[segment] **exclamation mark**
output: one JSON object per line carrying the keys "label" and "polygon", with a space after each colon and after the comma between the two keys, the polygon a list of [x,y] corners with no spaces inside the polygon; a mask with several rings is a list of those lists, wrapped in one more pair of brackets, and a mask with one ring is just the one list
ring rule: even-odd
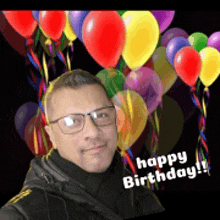
{"label": "exclamation mark", "polygon": [[205,161],[202,161],[203,171],[204,173],[208,172],[208,175],[210,175],[208,167],[208,163],[206,159]]}
{"label": "exclamation mark", "polygon": [[201,169],[200,162],[196,162],[196,166],[198,170],[198,174],[202,173]]}

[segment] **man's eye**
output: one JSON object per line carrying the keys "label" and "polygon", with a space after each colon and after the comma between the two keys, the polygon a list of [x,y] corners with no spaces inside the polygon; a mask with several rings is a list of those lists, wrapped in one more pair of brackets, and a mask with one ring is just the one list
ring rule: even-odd
{"label": "man's eye", "polygon": [[71,118],[65,118],[64,121],[65,125],[69,127],[74,126],[75,126],[80,123],[80,120]]}
{"label": "man's eye", "polygon": [[98,114],[97,117],[98,118],[108,117],[108,114],[104,113],[100,113],[102,114]]}

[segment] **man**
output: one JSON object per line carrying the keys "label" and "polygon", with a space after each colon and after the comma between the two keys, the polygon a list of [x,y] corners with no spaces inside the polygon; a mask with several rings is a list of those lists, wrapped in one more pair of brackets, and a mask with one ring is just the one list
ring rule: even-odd
{"label": "man", "polygon": [[117,139],[116,112],[113,104],[100,80],[96,77],[85,71],[79,69],[65,73],[53,81],[50,85],[45,96],[44,102],[45,114],[48,122],[45,128],[49,136],[53,146],[49,153],[41,158],[37,157],[32,160],[22,189],[20,193],[5,204],[0,210],[0,220],[10,219],[17,220],[33,220],[38,219],[43,220],[70,219],[97,220],[101,219],[110,220],[119,220],[132,218],[138,216],[161,212],[164,210],[155,195],[149,190],[141,186],[125,189],[122,182],[123,176],[131,175],[129,171],[125,169],[120,155],[117,150]]}

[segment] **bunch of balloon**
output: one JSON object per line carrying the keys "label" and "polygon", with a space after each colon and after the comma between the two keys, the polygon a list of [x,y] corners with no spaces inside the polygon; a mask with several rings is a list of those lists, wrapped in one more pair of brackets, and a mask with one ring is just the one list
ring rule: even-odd
{"label": "bunch of balloon", "polygon": [[[68,64],[66,59],[63,53],[62,52],[64,39],[67,35],[63,34],[64,30],[70,31],[72,30],[67,28],[69,28],[68,18],[68,14],[64,11],[37,11],[34,13],[38,13],[39,20],[38,19],[39,27],[39,28],[43,33],[46,38],[45,45],[48,46],[50,59],[50,65],[52,62],[53,72],[54,70],[54,75],[56,75],[56,67],[53,59],[51,57],[56,56],[64,63],[65,67],[63,71],[65,73],[68,69]],[[43,53],[43,58],[45,61],[45,56]]]}
{"label": "bunch of balloon", "polygon": [[[144,100],[148,108],[148,117],[150,121],[154,128],[153,132],[151,133],[152,137],[151,156],[156,156],[155,152],[158,146],[159,126],[159,121],[160,117],[157,116],[157,112],[155,110],[159,104],[159,106],[162,107],[161,96],[161,83],[156,72],[152,73],[150,69],[154,70],[154,65],[152,55],[158,45],[159,38],[159,34],[163,32],[170,24],[174,16],[174,11],[151,11],[139,12],[121,11],[117,11],[122,17],[124,21],[126,29],[126,41],[120,61],[119,66],[120,70],[125,74],[126,78],[124,88],[125,89],[137,92]],[[143,91],[139,91],[140,87],[146,87],[145,95]],[[144,77],[142,73],[148,75],[148,79]],[[151,114],[154,111],[154,121]],[[142,133],[146,131],[146,126]],[[149,39],[147,41],[143,39]],[[140,132],[139,136],[142,134]]]}
{"label": "bunch of balloon", "polygon": [[[39,31],[36,31],[38,22],[34,18],[32,11],[3,11],[6,18],[13,28],[21,35],[26,39],[26,52],[27,56],[26,63],[28,68],[30,63],[37,69],[41,76],[35,75],[31,68],[27,72],[27,76],[28,80],[31,84],[38,92],[38,106],[42,109],[38,114],[39,123],[41,120],[45,123],[46,121],[41,101],[46,91],[49,81],[47,66],[45,56],[43,55],[42,65],[36,54],[35,46],[37,45],[39,38]],[[42,129],[39,130],[37,125],[35,122],[33,132],[30,136],[37,137],[41,137],[45,131]],[[48,151],[48,146],[46,145],[43,146],[41,142],[34,141],[33,143],[35,149],[47,149]],[[32,149],[30,144],[26,137],[26,142],[31,150]],[[35,152],[38,156],[39,155],[36,150]],[[34,35],[36,36],[34,40]],[[29,141],[31,139],[28,137]],[[46,142],[43,143],[46,144]]]}
{"label": "bunch of balloon", "polygon": [[[125,165],[128,163],[133,173],[137,173],[136,172],[135,166],[132,160],[134,156],[130,148],[135,141],[139,136],[142,131],[143,127],[146,123],[144,119],[146,118],[146,113],[143,117],[143,121],[141,121],[141,126],[135,128],[134,123],[135,121],[139,123],[140,119],[139,115],[137,115],[138,107],[138,103],[136,103],[134,99],[139,94],[133,94],[131,90],[123,91],[124,87],[125,77],[123,73],[120,70],[111,68],[106,68],[97,73],[96,77],[97,76],[101,81],[105,87],[108,94],[111,98],[116,108],[117,113],[117,117],[116,121],[118,137],[118,149],[124,161]],[[133,108],[135,108],[135,114]]]}
{"label": "bunch of balloon", "polygon": [[[192,93],[192,100],[194,104],[198,107],[200,111],[199,120],[199,133],[198,142],[196,148],[196,161],[198,162],[207,161],[207,167],[210,171],[210,160],[208,152],[208,148],[207,139],[205,135],[205,129],[207,113],[207,109],[209,94],[208,86],[209,86],[215,81],[219,74],[220,70],[220,55],[217,49],[211,46],[215,46],[217,41],[213,41],[213,36],[216,40],[216,35],[210,36],[210,39],[204,34],[199,32],[195,32],[189,36],[185,35],[184,37],[175,37],[170,40],[167,45],[166,52],[167,58],[172,66],[174,67],[179,77],[188,85],[189,85]],[[199,86],[202,81],[205,87],[203,93],[201,100],[198,96],[199,92]],[[205,156],[202,149],[202,148],[205,150]],[[195,87],[197,82],[197,88]],[[204,96],[206,96],[206,102]]]}
{"label": "bunch of balloon", "polygon": [[42,114],[41,113],[41,109],[37,103],[29,102],[27,102],[20,106],[16,113],[14,118],[15,126],[16,129],[21,138],[25,141],[28,147],[32,153],[36,156],[42,156],[47,153],[51,149],[52,145],[47,134],[44,129],[45,121]]}
{"label": "bunch of balloon", "polygon": [[[130,71],[127,76],[125,84],[124,89],[132,90],[136,92],[140,95],[144,94],[142,93],[140,94],[138,90],[141,87],[149,89],[149,96],[149,98],[153,92],[155,95],[155,91],[150,91],[149,87],[151,83],[148,83],[148,87],[143,86],[143,83],[146,78],[142,71],[138,71],[139,68],[143,66],[153,53],[157,45],[159,38],[159,34],[160,32],[158,23],[154,15],[149,11],[126,11],[122,16],[126,29],[126,38],[125,42],[126,42],[125,46],[123,50],[122,56],[125,62],[129,68],[131,70],[137,69],[136,71]],[[149,113],[149,107],[147,102],[146,105]],[[139,83],[142,84],[139,88]],[[144,100],[146,103],[146,96]],[[137,74],[142,73],[139,75]]]}
{"label": "bunch of balloon", "polygon": [[[205,135],[206,126],[207,112],[208,103],[210,95],[209,88],[214,82],[218,77],[220,72],[220,55],[219,51],[215,48],[211,46],[206,47],[200,51],[200,55],[202,60],[202,67],[200,75],[200,79],[204,86],[203,96],[202,96],[199,121],[199,127],[200,131],[199,135],[198,142],[199,147],[196,148],[196,160],[199,161],[206,161],[206,159],[208,163],[207,165],[209,170],[211,169],[210,164],[210,159],[209,155],[207,139]],[[202,147],[205,151],[205,157],[202,151]]]}

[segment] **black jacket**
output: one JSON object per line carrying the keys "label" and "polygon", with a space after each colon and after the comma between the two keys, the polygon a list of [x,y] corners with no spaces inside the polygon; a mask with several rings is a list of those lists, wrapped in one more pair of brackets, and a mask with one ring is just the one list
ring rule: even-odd
{"label": "black jacket", "polygon": [[[121,160],[119,153],[115,154],[112,164],[105,174],[99,175],[90,174],[68,161],[60,157],[58,152],[52,149],[48,154],[42,157],[37,157],[32,160],[22,188],[19,194],[8,201],[0,210],[0,220],[7,220],[75,220],[119,220],[133,218],[139,216],[162,212],[164,209],[152,191],[141,186],[125,189],[122,185],[122,177],[132,175],[129,171],[125,169]],[[62,164],[63,169],[60,168]],[[72,173],[76,174],[75,177]],[[68,171],[68,165],[70,171]]]}

